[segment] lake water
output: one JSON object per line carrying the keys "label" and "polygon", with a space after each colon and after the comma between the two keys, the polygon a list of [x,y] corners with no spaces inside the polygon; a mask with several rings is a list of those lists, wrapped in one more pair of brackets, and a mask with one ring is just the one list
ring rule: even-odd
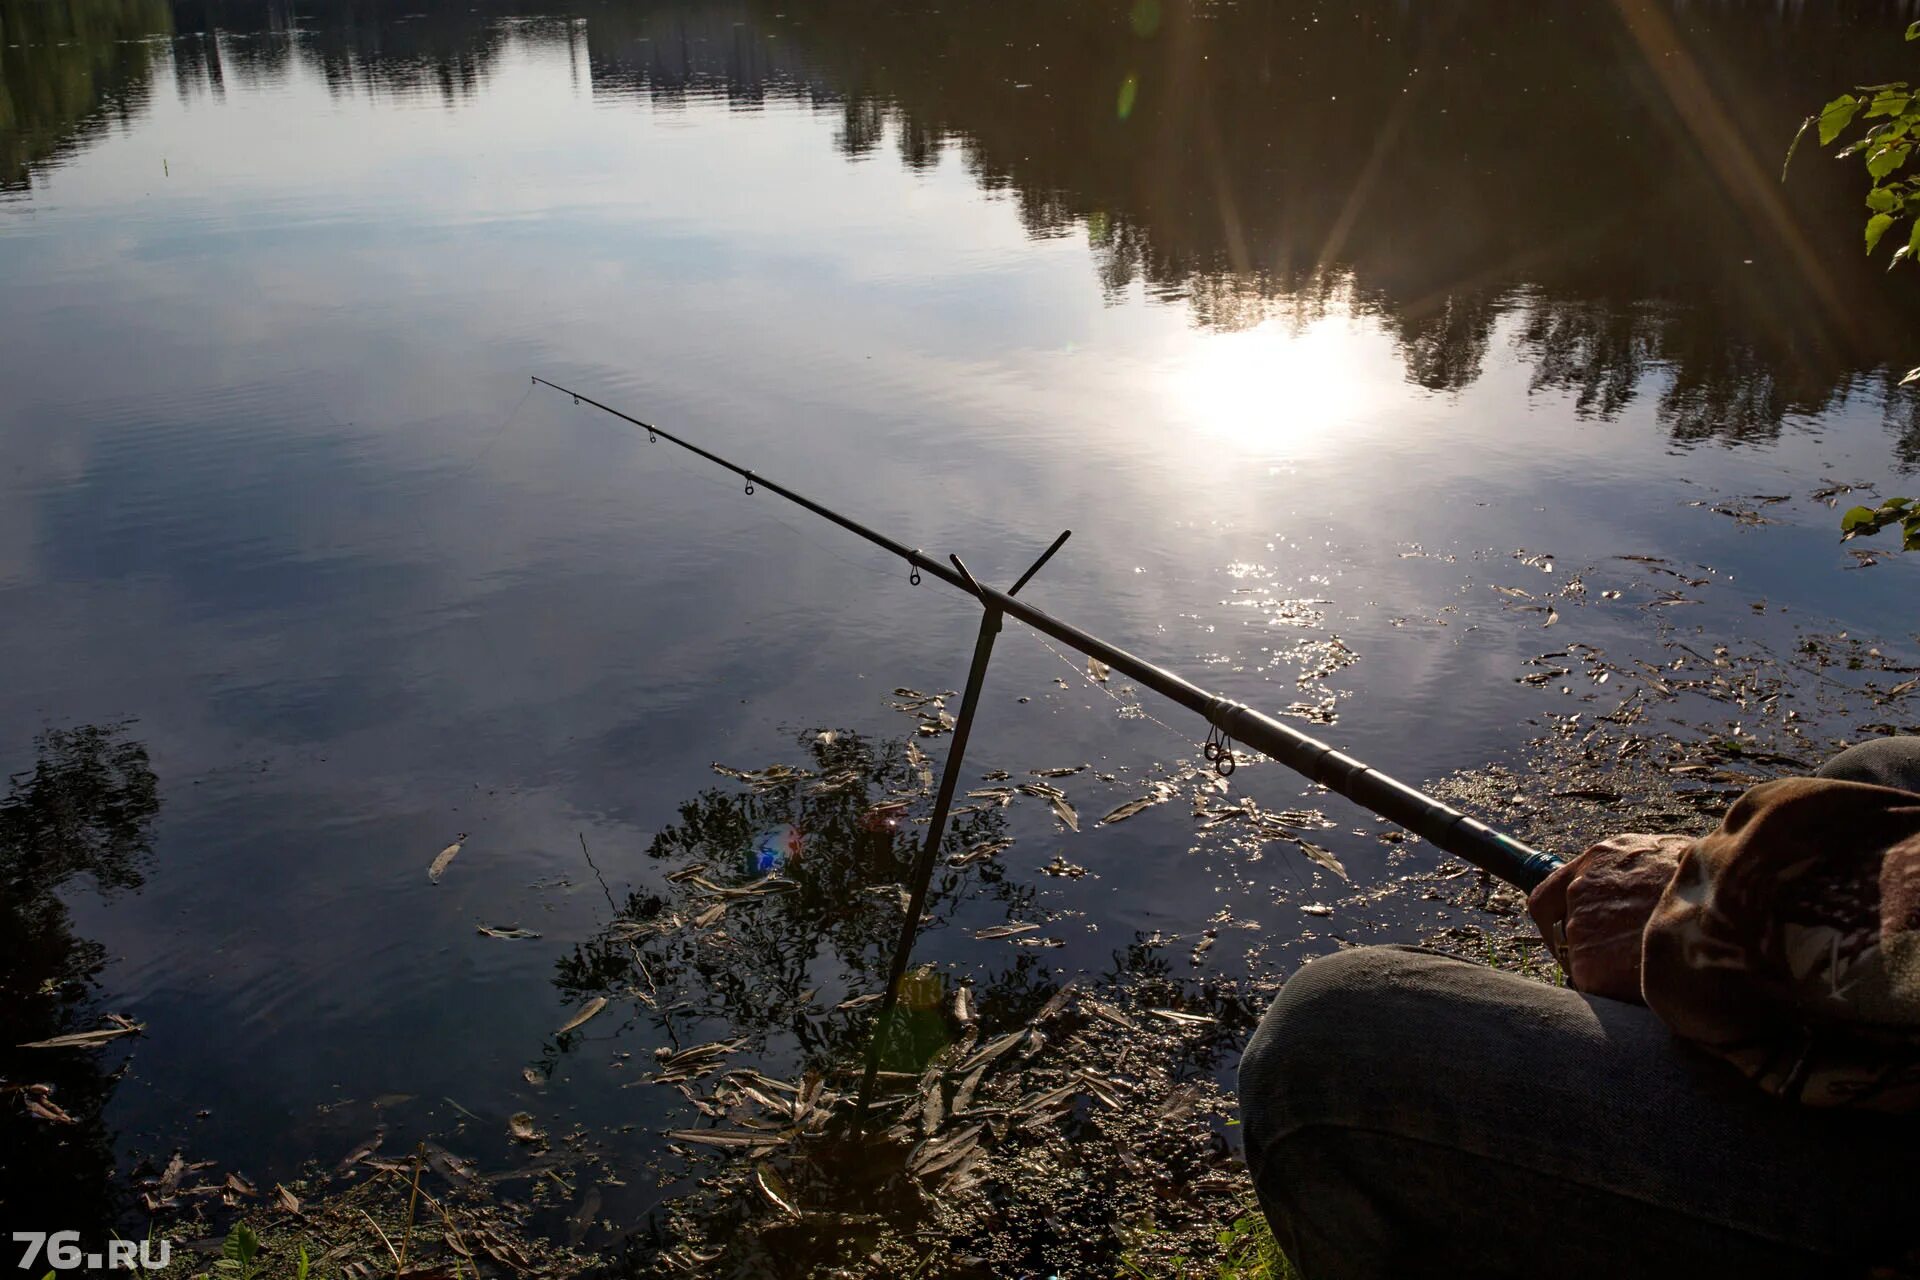
{"label": "lake water", "polygon": [[[912,6],[745,3],[381,6],[0,0],[0,770],[67,772],[69,791],[15,782],[7,1044],[136,1017],[146,1035],[63,1065],[9,1049],[7,1079],[56,1078],[84,1134],[50,1155],[18,1115],[1,1195],[111,1217],[112,1177],[180,1149],[267,1183],[387,1127],[389,1151],[466,1123],[489,1160],[511,1112],[609,1134],[636,1169],[687,1114],[672,1090],[624,1088],[656,1047],[745,1031],[748,1058],[782,1068],[857,1048],[866,1014],[754,1020],[756,990],[820,987],[819,1007],[876,987],[894,920],[862,889],[899,879],[899,850],[815,893],[676,1007],[647,1007],[587,943],[694,852],[751,854],[785,822],[712,767],[827,766],[834,744],[860,744],[874,796],[910,777],[905,741],[943,758],[892,692],[959,688],[976,620],[966,599],[768,494],[528,381],[536,373],[645,417],[992,580],[1009,583],[1063,527],[1074,537],[1024,593],[1045,608],[1417,783],[1515,758],[1543,721],[1599,695],[1519,683],[1527,657],[1577,641],[1658,662],[1668,641],[1795,647],[1842,631],[1914,661],[1916,562],[1854,556],[1823,488],[1920,485],[1920,415],[1896,382],[1920,357],[1913,283],[1859,254],[1861,174],[1806,148],[1783,185],[1779,160],[1800,116],[1846,85],[1905,75],[1907,4],[1298,2]],[[1424,921],[1302,917],[1300,906],[1347,892],[1288,847],[1199,842],[1184,801],[1109,827],[1091,821],[1197,750],[1205,726],[1013,628],[999,642],[968,774],[1091,765],[1056,781],[1084,818],[1075,834],[1031,798],[991,816],[1015,842],[987,868],[949,876],[919,956],[991,989],[1041,990],[1160,950],[1180,970],[1202,929],[1222,925],[1210,971],[1274,973],[1348,938],[1407,936]],[[1266,765],[1238,773],[1233,793],[1327,810],[1320,834],[1363,888],[1397,875],[1369,820]],[[972,940],[1007,919],[1042,921],[1058,948]],[[663,1192],[630,1176],[606,1212],[633,1223]],[[554,1035],[596,990],[615,1003],[577,1033]],[[42,855],[70,839],[97,844],[57,875]],[[532,941],[483,937],[479,923],[537,930]],[[440,884],[426,866],[466,832]],[[1042,876],[1057,854],[1089,874]]]}

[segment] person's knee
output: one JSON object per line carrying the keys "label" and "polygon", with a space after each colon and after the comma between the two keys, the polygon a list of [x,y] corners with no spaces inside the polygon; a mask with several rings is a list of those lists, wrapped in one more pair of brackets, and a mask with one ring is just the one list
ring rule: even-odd
{"label": "person's knee", "polygon": [[1862,782],[1920,792],[1920,736],[1899,736],[1878,739],[1858,744],[1843,751],[1826,762],[1817,772],[1818,777],[1835,780]]}
{"label": "person's knee", "polygon": [[1406,970],[1441,958],[1409,949],[1381,946],[1342,951],[1313,960],[1287,979],[1251,1039],[1240,1063],[1238,1083],[1248,1148],[1253,1156],[1286,1134],[1324,1120],[1313,1101],[1325,1094],[1327,1073],[1337,1068],[1342,1074],[1365,1066],[1355,1061],[1356,1049],[1376,1039],[1366,1029],[1394,1019],[1392,1009],[1403,998],[1399,978]]}

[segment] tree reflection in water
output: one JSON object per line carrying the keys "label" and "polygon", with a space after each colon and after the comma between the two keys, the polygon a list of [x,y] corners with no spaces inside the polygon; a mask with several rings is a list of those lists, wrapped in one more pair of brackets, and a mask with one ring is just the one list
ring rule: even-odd
{"label": "tree reflection in water", "polygon": [[[933,771],[915,745],[828,732],[802,735],[806,766],[737,773],[740,786],[711,788],[686,803],[647,850],[662,874],[659,890],[629,892],[611,922],[558,963],[555,985],[577,1007],[602,998],[652,1023],[662,1040],[657,1086],[685,1094],[678,1149],[701,1176],[701,1190],[666,1206],[626,1242],[625,1269],[642,1274],[672,1256],[709,1274],[798,1276],[849,1263],[907,1268],[936,1252],[942,1274],[996,1274],[1007,1265],[1079,1267],[1111,1260],[1117,1231],[1145,1216],[1206,1226],[1238,1191],[1221,1125],[1227,1109],[1216,1084],[1256,1019],[1255,1002],[1232,982],[1180,978],[1156,941],[1138,938],[1115,954],[1109,971],[1062,985],[1039,946],[982,944],[983,961],[921,965],[885,1038],[883,1098],[865,1134],[854,1121],[851,1095],[873,1027],[871,997],[882,987],[904,907],[900,887],[924,833]],[[977,850],[1007,838],[1009,809],[976,797],[955,813],[923,919],[922,954],[952,955],[950,931],[963,907],[984,898],[1003,904],[1008,920],[1041,920],[1035,889]],[[575,1046],[565,1034],[547,1046],[547,1067]],[[698,1140],[716,1135],[735,1144],[716,1153]]]}
{"label": "tree reflection in water", "polygon": [[[0,1183],[0,1199],[18,1224],[87,1231],[103,1231],[115,1214],[114,1153],[101,1114],[120,1077],[118,1042],[103,1049],[25,1049],[18,1046],[98,1026],[94,998],[107,954],[100,943],[77,935],[63,893],[84,878],[103,896],[141,887],[159,796],[145,748],[112,726],[47,731],[38,741],[36,767],[11,779],[9,794],[0,803],[0,1032]],[[33,1085],[50,1085],[55,1118],[34,1114],[28,1107]]]}

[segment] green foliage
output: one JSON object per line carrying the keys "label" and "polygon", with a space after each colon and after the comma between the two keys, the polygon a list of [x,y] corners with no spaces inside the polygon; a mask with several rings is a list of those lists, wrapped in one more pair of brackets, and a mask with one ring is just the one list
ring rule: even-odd
{"label": "green foliage", "polygon": [[1263,1213],[1254,1209],[1234,1221],[1215,1238],[1222,1249],[1217,1272],[1218,1280],[1297,1280],[1297,1275],[1280,1248]]}
{"label": "green foliage", "polygon": [[1920,502],[1910,498],[1899,497],[1885,500],[1879,507],[1856,506],[1846,512],[1842,519],[1843,540],[1850,540],[1858,536],[1869,536],[1896,525],[1901,528],[1903,549],[1911,551],[1920,550]]}
{"label": "green foliage", "polygon": [[1829,146],[1846,136],[1858,120],[1864,127],[1835,152],[1837,158],[1861,157],[1871,183],[1864,201],[1869,212],[1864,229],[1865,253],[1874,254],[1890,231],[1905,224],[1890,257],[1890,268],[1920,252],[1920,180],[1903,172],[1920,138],[1920,94],[1906,81],[1859,87],[1855,92],[1841,94],[1803,122],[1786,154],[1789,165],[1800,140],[1811,129],[1816,129],[1821,146]]}
{"label": "green foliage", "polygon": [[[1843,139],[1858,119],[1865,127],[1835,153],[1838,159],[1861,156],[1871,183],[1864,202],[1869,214],[1864,226],[1865,253],[1872,255],[1893,230],[1897,244],[1890,256],[1889,269],[1920,254],[1920,175],[1899,176],[1920,142],[1920,90],[1905,80],[1858,87],[1854,92],[1841,94],[1804,120],[1788,149],[1781,178],[1808,129],[1816,129],[1821,147]],[[1903,550],[1920,550],[1920,512],[1911,498],[1889,499],[1878,508],[1854,507],[1842,519],[1843,540],[1876,533],[1897,523],[1903,530]],[[1920,21],[1906,27],[1905,40],[1920,41]],[[1902,380],[1903,387],[1920,381],[1920,368],[1914,368]]]}
{"label": "green foliage", "polygon": [[249,1280],[257,1273],[255,1264],[259,1251],[259,1236],[244,1223],[236,1223],[232,1228],[223,1245],[221,1258],[214,1263],[217,1269],[239,1276],[241,1280]]}
{"label": "green foliage", "polygon": [[[1241,1214],[1214,1236],[1219,1250],[1212,1263],[1214,1280],[1300,1280],[1279,1246],[1263,1213],[1249,1197]],[[1150,1222],[1137,1224],[1122,1236],[1128,1244],[1119,1261],[1119,1276],[1126,1280],[1186,1280],[1208,1274],[1200,1260],[1164,1252],[1153,1247],[1164,1235]]]}

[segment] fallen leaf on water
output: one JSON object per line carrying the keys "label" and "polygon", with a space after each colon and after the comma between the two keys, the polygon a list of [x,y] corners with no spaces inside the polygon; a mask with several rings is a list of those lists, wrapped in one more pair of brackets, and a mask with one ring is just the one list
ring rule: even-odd
{"label": "fallen leaf on water", "polygon": [[844,1011],[860,1008],[884,999],[884,992],[873,992],[851,997],[834,1006],[836,1011]]}
{"label": "fallen leaf on water", "polygon": [[1011,837],[1001,839],[983,841],[970,847],[964,851],[950,856],[947,863],[953,866],[964,866],[991,858],[1006,850],[1015,842]]}
{"label": "fallen leaf on water", "polygon": [[998,1038],[980,1049],[957,1065],[955,1071],[962,1074],[974,1071],[1010,1051],[1027,1039],[1031,1032],[1024,1028]]}
{"label": "fallen leaf on water", "polygon": [[[568,1242],[571,1247],[578,1248],[590,1233],[603,1205],[603,1197],[599,1187],[590,1187],[579,1208],[568,1220]],[[411,1280],[416,1273],[408,1272],[404,1280]]]}
{"label": "fallen leaf on water", "polygon": [[1099,825],[1116,823],[1136,815],[1157,804],[1161,803],[1166,799],[1166,795],[1154,795],[1129,801],[1120,805],[1099,820]]}
{"label": "fallen leaf on water", "polygon": [[1154,1008],[1147,1012],[1172,1022],[1185,1025],[1211,1024],[1216,1020],[1212,1016],[1193,1014],[1166,1008]]}
{"label": "fallen leaf on water", "polygon": [[541,937],[540,933],[513,926],[497,926],[479,925],[476,930],[479,934],[492,938],[508,940],[537,939]]}
{"label": "fallen leaf on water", "polygon": [[1300,908],[1302,913],[1318,917],[1329,917],[1333,915],[1333,908],[1319,903],[1303,904]]}
{"label": "fallen leaf on water", "polygon": [[529,1144],[539,1141],[543,1136],[535,1126],[534,1118],[530,1113],[520,1112],[510,1116],[508,1123],[510,1136],[516,1141]]}
{"label": "fallen leaf on water", "polygon": [[720,920],[726,912],[728,907],[727,901],[723,900],[706,907],[693,918],[693,923],[696,927],[703,928],[709,927]]}
{"label": "fallen leaf on water", "polygon": [[557,1030],[556,1035],[568,1033],[576,1029],[594,1017],[607,1006],[608,1000],[604,997],[595,997],[584,1005],[579,1013]]}
{"label": "fallen leaf on water", "polygon": [[144,1025],[119,1015],[106,1015],[113,1025],[92,1030],[58,1036],[45,1040],[20,1044],[19,1048],[44,1049],[77,1048],[96,1048],[122,1036],[137,1034],[144,1030]]}
{"label": "fallen leaf on water", "polygon": [[771,1149],[784,1144],[785,1139],[776,1134],[719,1130],[669,1130],[664,1136],[671,1140],[695,1143],[725,1148],[744,1148]]}
{"label": "fallen leaf on water", "polygon": [[1097,1016],[1127,1031],[1138,1031],[1138,1025],[1117,1007],[1106,1002],[1089,997],[1086,1001],[1087,1007]]}
{"label": "fallen leaf on water", "polygon": [[801,1212],[790,1188],[775,1169],[764,1163],[755,1166],[755,1182],[762,1195],[775,1207],[793,1217],[800,1218]]}
{"label": "fallen leaf on water", "polygon": [[972,1023],[975,1018],[969,986],[958,986],[954,992],[952,1006],[954,1019],[964,1026]]}
{"label": "fallen leaf on water", "polygon": [[431,882],[439,883],[448,866],[460,852],[468,833],[458,834],[455,841],[438,853],[429,866],[428,875]]}
{"label": "fallen leaf on water", "polygon": [[1110,667],[1105,663],[1094,657],[1088,657],[1088,671],[1091,678],[1096,681],[1104,683],[1110,679]]}
{"label": "fallen leaf on water", "polygon": [[1076,766],[1039,769],[1029,771],[1034,776],[1045,778],[1049,778],[1070,776],[1086,770],[1089,766],[1084,763]]}
{"label": "fallen leaf on water", "polygon": [[1077,812],[1065,797],[1048,797],[1048,802],[1055,814],[1070,830],[1078,832],[1079,825]]}
{"label": "fallen leaf on water", "polygon": [[1295,842],[1298,848],[1312,860],[1344,879],[1348,879],[1348,874],[1342,863],[1330,851],[1307,840],[1301,839]]}
{"label": "fallen leaf on water", "polygon": [[477,1180],[477,1172],[471,1164],[435,1143],[429,1142],[424,1145],[429,1166],[456,1185],[471,1184]]}
{"label": "fallen leaf on water", "polygon": [[951,1106],[951,1113],[956,1116],[964,1114],[970,1105],[976,1090],[986,1070],[984,1063],[967,1075],[955,1092]]}
{"label": "fallen leaf on water", "polygon": [[1013,923],[983,928],[975,931],[974,936],[975,940],[995,940],[1035,931],[1041,928],[1041,924],[1028,922],[1029,923]]}
{"label": "fallen leaf on water", "polygon": [[949,1167],[977,1147],[986,1126],[982,1123],[977,1123],[949,1135],[925,1140],[910,1156],[907,1163],[908,1171],[924,1178]]}
{"label": "fallen leaf on water", "polygon": [[367,1159],[378,1149],[384,1140],[385,1133],[383,1129],[357,1146],[344,1157],[337,1167],[336,1172],[343,1171]]}
{"label": "fallen leaf on water", "polygon": [[529,1085],[536,1088],[543,1087],[545,1083],[545,1077],[533,1067],[524,1067],[522,1072],[523,1078]]}
{"label": "fallen leaf on water", "polygon": [[1557,611],[1553,606],[1549,605],[1547,611],[1546,617],[1543,623],[1543,627],[1550,627],[1559,621],[1560,616]]}

